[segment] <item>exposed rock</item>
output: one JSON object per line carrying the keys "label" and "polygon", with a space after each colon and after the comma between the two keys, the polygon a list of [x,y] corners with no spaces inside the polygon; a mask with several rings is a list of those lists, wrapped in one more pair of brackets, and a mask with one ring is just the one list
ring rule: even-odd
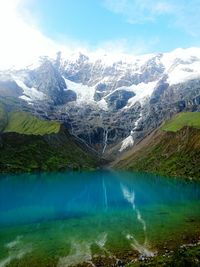
{"label": "exposed rock", "polygon": [[73,90],[69,90],[69,89],[65,91],[64,96],[63,102],[66,103],[70,102],[75,101],[77,100],[77,96],[75,92]]}
{"label": "exposed rock", "polygon": [[135,96],[135,93],[129,91],[123,90],[119,90],[115,91],[110,95],[106,98],[106,100],[108,104],[109,107],[114,110],[118,110],[121,109],[127,105],[129,99]]}
{"label": "exposed rock", "polygon": [[2,79],[1,81],[0,79],[0,94],[1,96],[10,97],[18,97],[22,95],[23,94],[23,90],[19,87],[15,81],[11,79],[5,79],[7,80]]}
{"label": "exposed rock", "polygon": [[64,104],[64,98],[63,100],[64,92],[65,88],[66,90],[66,85],[64,80],[58,70],[48,58],[42,58],[42,63],[39,67],[34,70],[33,70],[28,73],[27,78],[25,82],[28,87],[33,87],[42,92],[49,97],[50,101],[51,99],[55,105],[62,104]]}

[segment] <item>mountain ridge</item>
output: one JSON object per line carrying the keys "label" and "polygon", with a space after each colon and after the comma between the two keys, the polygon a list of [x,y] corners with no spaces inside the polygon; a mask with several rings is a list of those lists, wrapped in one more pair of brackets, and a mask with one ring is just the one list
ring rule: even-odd
{"label": "mountain ridge", "polygon": [[110,151],[115,150],[113,155],[119,155],[133,146],[169,118],[181,111],[200,111],[200,63],[199,48],[191,48],[189,49],[178,49],[169,53],[160,53],[135,57],[131,56],[115,57],[103,55],[100,59],[98,54],[76,54],[72,57],[64,58],[59,52],[54,60],[44,56],[37,64],[21,70],[9,70],[0,72],[0,98],[5,101],[14,101],[15,105],[21,106],[22,110],[30,112],[42,118],[59,121],[65,124],[71,134],[79,138],[105,158],[110,158]]}

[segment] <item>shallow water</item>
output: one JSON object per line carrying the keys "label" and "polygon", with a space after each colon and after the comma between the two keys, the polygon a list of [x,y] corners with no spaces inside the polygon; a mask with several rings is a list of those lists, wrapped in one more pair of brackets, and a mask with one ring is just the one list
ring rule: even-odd
{"label": "shallow water", "polygon": [[0,267],[9,266],[38,266],[56,266],[60,267],[75,266],[108,266],[115,263],[120,259],[127,263],[138,257],[151,257],[167,249],[173,249],[181,244],[189,242],[199,236],[200,214],[200,183],[178,179],[164,178],[152,175],[126,172],[78,172],[11,175],[0,176]]}

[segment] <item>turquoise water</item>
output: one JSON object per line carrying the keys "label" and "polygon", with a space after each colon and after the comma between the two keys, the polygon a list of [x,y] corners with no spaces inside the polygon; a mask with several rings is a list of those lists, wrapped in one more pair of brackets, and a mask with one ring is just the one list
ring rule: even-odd
{"label": "turquoise water", "polygon": [[198,182],[164,178],[152,175],[124,172],[116,172],[100,171],[98,172],[78,172],[11,175],[0,176],[0,267],[9,266],[56,266],[60,267],[73,266],[110,266],[120,260],[127,263],[138,257],[150,257],[160,253],[167,248],[172,249],[199,236],[200,214],[200,186]]}

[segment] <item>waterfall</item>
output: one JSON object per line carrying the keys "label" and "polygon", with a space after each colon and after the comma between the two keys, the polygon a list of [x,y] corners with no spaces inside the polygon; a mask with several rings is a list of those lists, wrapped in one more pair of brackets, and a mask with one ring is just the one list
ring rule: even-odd
{"label": "waterfall", "polygon": [[89,144],[92,145],[91,138],[89,130],[87,133],[89,141]]}
{"label": "waterfall", "polygon": [[102,154],[104,154],[107,146],[108,132],[109,131],[105,130],[104,133],[105,138],[104,145],[103,149]]}
{"label": "waterfall", "polygon": [[128,240],[132,240],[133,241],[132,246],[134,248],[142,255],[140,256],[150,257],[154,256],[154,253],[148,250],[146,247],[148,243],[147,233],[147,229],[145,220],[143,219],[141,214],[138,208],[136,207],[135,202],[135,193],[133,190],[132,192],[125,186],[121,184],[121,187],[124,198],[132,205],[133,211],[135,211],[138,222],[142,225],[142,227],[144,234],[145,237],[144,244],[142,245],[138,242],[135,237],[129,234],[126,236]]}

